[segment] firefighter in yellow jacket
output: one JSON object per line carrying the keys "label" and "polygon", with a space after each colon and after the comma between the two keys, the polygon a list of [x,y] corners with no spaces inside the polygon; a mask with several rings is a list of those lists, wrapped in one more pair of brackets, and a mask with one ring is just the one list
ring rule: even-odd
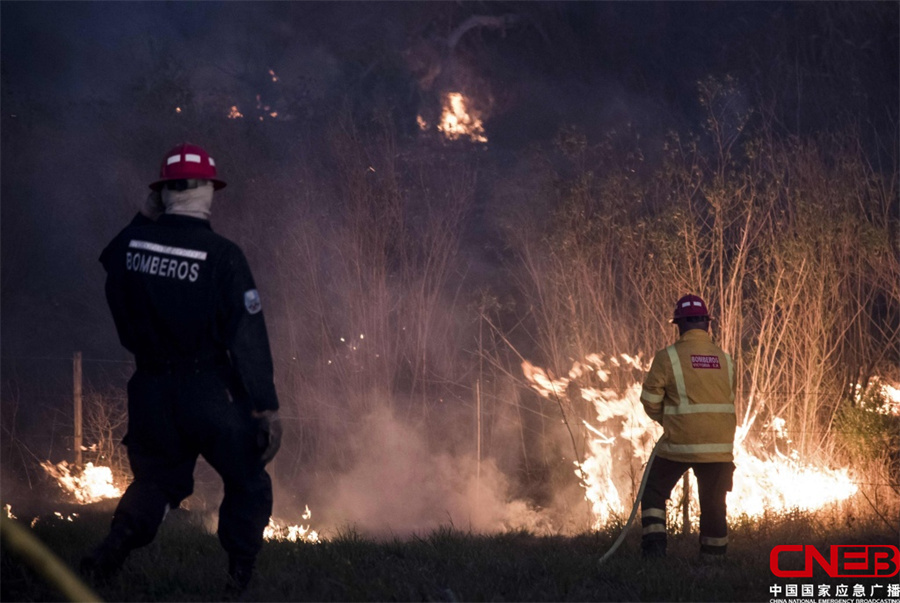
{"label": "firefighter in yellow jacket", "polygon": [[705,302],[696,295],[687,295],[678,300],[672,321],[679,329],[679,340],[657,353],[642,386],[641,400],[645,410],[652,419],[662,424],[664,431],[655,459],[651,465],[646,488],[641,500],[643,536],[642,553],[644,557],[664,557],[666,549],[666,501],[678,480],[690,467],[697,479],[701,511],[700,524],[700,556],[725,554],[727,545],[726,494],[731,491],[734,468],[733,445],[736,423],[734,403],[736,378],[732,358],[712,342],[708,333],[710,318]]}

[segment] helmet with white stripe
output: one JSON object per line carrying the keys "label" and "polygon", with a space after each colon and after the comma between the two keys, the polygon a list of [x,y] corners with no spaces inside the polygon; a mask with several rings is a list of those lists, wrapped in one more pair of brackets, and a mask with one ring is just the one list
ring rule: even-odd
{"label": "helmet with white stripe", "polygon": [[676,302],[676,306],[673,315],[672,322],[691,317],[709,317],[709,313],[706,305],[702,298],[698,296],[689,294],[682,297]]}
{"label": "helmet with white stripe", "polygon": [[218,190],[226,186],[225,182],[217,179],[216,163],[202,147],[188,143],[182,143],[169,151],[163,159],[158,180],[149,185],[151,189],[159,191],[168,181],[181,180],[207,180],[213,183],[214,189]]}

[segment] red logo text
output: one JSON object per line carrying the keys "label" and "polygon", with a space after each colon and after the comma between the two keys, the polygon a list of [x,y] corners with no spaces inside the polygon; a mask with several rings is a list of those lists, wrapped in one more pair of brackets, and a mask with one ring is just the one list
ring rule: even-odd
{"label": "red logo text", "polygon": [[[814,565],[819,565],[829,577],[854,578],[886,578],[896,576],[900,571],[900,548],[890,545],[831,545],[827,557],[813,545],[778,545],[773,548],[770,554],[770,569],[775,576],[788,578],[799,577],[812,578]],[[782,569],[779,563],[779,554],[789,552],[803,552],[803,569]]]}

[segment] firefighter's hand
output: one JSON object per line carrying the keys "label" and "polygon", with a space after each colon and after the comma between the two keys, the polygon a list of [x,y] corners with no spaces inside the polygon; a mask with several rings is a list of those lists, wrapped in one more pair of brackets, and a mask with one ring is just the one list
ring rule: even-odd
{"label": "firefighter's hand", "polygon": [[140,209],[140,213],[146,217],[154,221],[162,215],[165,211],[165,207],[161,197],[161,191],[151,191]]}
{"label": "firefighter's hand", "polygon": [[265,465],[272,460],[280,448],[282,435],[282,427],[279,415],[277,410],[256,411],[253,414],[257,421],[257,442],[262,452],[261,459]]}

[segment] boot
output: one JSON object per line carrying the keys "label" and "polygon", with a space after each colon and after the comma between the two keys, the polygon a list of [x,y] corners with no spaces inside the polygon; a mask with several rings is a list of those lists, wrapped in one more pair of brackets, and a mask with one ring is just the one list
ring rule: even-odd
{"label": "boot", "polygon": [[701,562],[705,564],[722,564],[726,558],[727,545],[719,546],[701,545],[699,555]]}
{"label": "boot", "polygon": [[109,535],[89,554],[82,558],[80,565],[80,570],[83,575],[98,581],[107,581],[117,574],[122,567],[131,549],[128,543],[131,537],[130,531],[126,529],[111,530]]}
{"label": "boot", "polygon": [[228,590],[233,593],[238,594],[243,593],[249,585],[254,574],[255,558],[251,557],[229,555],[229,581]]}
{"label": "boot", "polygon": [[643,539],[641,545],[642,558],[645,560],[654,559],[661,559],[666,557],[667,541],[664,539],[655,539],[651,540],[647,539]]}

